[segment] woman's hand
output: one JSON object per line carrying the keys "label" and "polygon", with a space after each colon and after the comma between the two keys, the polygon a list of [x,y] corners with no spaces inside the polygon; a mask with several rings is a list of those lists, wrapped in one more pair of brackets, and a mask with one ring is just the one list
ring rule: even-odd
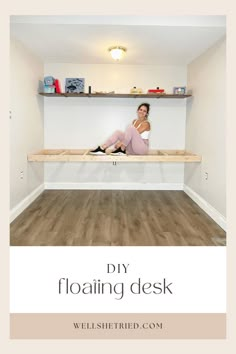
{"label": "woman's hand", "polygon": [[123,143],[119,142],[114,145],[115,149],[119,149],[117,148],[121,147],[122,144]]}

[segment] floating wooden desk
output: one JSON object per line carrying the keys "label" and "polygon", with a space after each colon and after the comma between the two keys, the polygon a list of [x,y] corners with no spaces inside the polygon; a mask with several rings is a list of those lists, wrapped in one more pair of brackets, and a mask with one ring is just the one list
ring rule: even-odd
{"label": "floating wooden desk", "polygon": [[150,150],[148,155],[136,155],[114,156],[109,154],[103,155],[90,155],[89,150],[83,149],[45,149],[34,153],[28,154],[28,161],[39,162],[201,162],[201,156],[192,153],[184,150]]}

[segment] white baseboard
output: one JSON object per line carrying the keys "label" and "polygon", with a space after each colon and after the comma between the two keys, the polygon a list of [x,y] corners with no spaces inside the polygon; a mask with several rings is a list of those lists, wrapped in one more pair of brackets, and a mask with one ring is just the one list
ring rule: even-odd
{"label": "white baseboard", "polygon": [[45,189],[51,189],[78,190],[82,189],[89,190],[97,189],[98,190],[183,190],[183,183],[109,183],[54,183],[46,182],[45,185]]}
{"label": "white baseboard", "polygon": [[184,186],[184,192],[202,209],[219,225],[222,229],[226,231],[226,218],[221,214],[212,206],[198,194],[189,187],[185,185]]}
{"label": "white baseboard", "polygon": [[31,204],[44,190],[44,184],[42,184],[34,190],[26,197],[12,209],[10,211],[10,222],[11,222]]}

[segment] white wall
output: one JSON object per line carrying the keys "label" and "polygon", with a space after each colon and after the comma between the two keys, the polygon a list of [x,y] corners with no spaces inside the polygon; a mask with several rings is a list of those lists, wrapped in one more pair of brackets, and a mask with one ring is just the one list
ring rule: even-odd
{"label": "white wall", "polygon": [[[10,70],[11,90],[10,94],[11,100],[11,105],[10,109],[12,113],[12,117],[10,121],[10,154],[11,158],[10,165],[10,205],[12,210],[18,206],[30,196],[36,189],[44,183],[44,170],[42,164],[32,164],[27,162],[27,153],[43,148],[43,99],[37,94],[39,82],[43,77],[43,64],[26,48],[19,42],[12,38],[10,49]],[[21,171],[23,171],[23,178],[21,178]]]}
{"label": "white wall", "polygon": [[[185,169],[185,184],[190,189],[222,215],[226,216],[225,173],[225,88],[225,60],[226,52],[225,39],[216,44],[199,57],[194,60],[188,67],[188,78],[187,80],[188,88],[193,90],[194,97],[188,101],[187,108],[186,135],[186,148],[202,155],[203,159],[201,164],[191,165],[186,164]],[[208,172],[208,180],[205,179],[205,172]]]}
{"label": "white wall", "polygon": [[[186,100],[154,99],[131,99],[93,98],[44,98],[45,127],[44,132],[45,148],[92,148],[103,142],[116,129],[124,129],[136,116],[136,111],[139,104],[146,100],[152,105],[149,116],[152,128],[150,143],[150,148],[169,149],[184,149],[185,143]],[[45,75],[52,75],[60,80],[64,91],[64,82],[66,77],[85,77],[85,92],[88,92],[88,86],[92,86],[92,91],[114,91],[118,93],[128,93],[133,86],[140,87],[146,92],[148,88],[160,87],[165,88],[166,92],[171,93],[174,86],[186,86],[186,67],[174,66],[164,67],[149,65],[124,65],[120,64],[104,65],[83,65],[59,63],[57,64],[45,64]],[[105,183],[109,187],[113,183],[183,183],[184,175],[184,164],[139,164],[118,164],[114,166],[109,163],[71,163],[61,164],[45,164],[45,183]]]}

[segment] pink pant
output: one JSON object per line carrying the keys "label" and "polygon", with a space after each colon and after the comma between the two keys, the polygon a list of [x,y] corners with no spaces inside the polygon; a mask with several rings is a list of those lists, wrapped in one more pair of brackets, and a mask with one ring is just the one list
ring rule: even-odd
{"label": "pink pant", "polygon": [[126,147],[126,151],[128,154],[135,155],[144,155],[148,153],[149,144],[147,140],[142,139],[142,138],[136,128],[132,125],[130,125],[126,130],[125,132],[120,131],[116,131],[103,145],[110,146],[118,142],[118,141],[123,143]]}

